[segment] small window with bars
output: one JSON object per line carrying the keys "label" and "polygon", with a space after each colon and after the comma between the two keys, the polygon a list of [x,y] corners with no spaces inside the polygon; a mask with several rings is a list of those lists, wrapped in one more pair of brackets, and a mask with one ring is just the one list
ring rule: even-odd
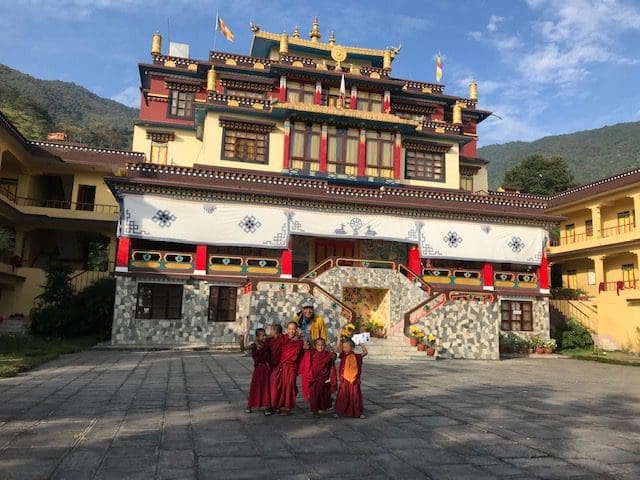
{"label": "small window with bars", "polygon": [[508,331],[532,331],[533,329],[532,301],[524,301],[502,300],[501,303],[501,329]]}
{"label": "small window with bars", "polygon": [[441,152],[433,152],[407,149],[405,160],[405,176],[409,179],[413,179],[445,182],[445,154]]}
{"label": "small window with bars", "polygon": [[236,322],[237,287],[221,286],[211,286],[210,289],[208,315],[209,322]]}
{"label": "small window with bars", "polygon": [[266,133],[225,128],[223,136],[223,158],[227,160],[255,163],[268,163],[268,134]]}
{"label": "small window with bars", "polygon": [[188,118],[193,117],[193,106],[195,99],[195,93],[191,92],[175,90],[171,90],[170,101],[170,115],[177,117],[186,117]]}
{"label": "small window with bars", "polygon": [[181,319],[181,314],[183,286],[179,284],[169,284],[139,283],[138,287],[136,311],[136,318],[145,319]]}

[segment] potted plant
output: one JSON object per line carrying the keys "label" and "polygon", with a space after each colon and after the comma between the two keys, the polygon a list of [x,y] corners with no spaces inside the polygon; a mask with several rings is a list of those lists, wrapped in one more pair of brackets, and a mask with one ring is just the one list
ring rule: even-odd
{"label": "potted plant", "polygon": [[544,353],[551,354],[557,347],[557,345],[555,339],[551,339],[543,344]]}
{"label": "potted plant", "polygon": [[417,345],[417,350],[420,351],[426,351],[427,347],[427,345],[423,342],[425,341],[420,341]]}
{"label": "potted plant", "polygon": [[429,334],[426,338],[427,345],[426,352],[428,356],[434,356],[436,351],[435,345],[436,343],[437,337],[433,334]]}
{"label": "potted plant", "polygon": [[345,341],[351,339],[356,329],[355,325],[352,323],[347,323],[341,328],[340,333],[341,341]]}
{"label": "potted plant", "polygon": [[531,338],[531,342],[532,346],[535,350],[536,355],[537,354],[543,354],[544,352],[544,342],[540,336],[536,335],[532,337]]}
{"label": "potted plant", "polygon": [[421,342],[425,335],[424,331],[420,328],[418,326],[412,325],[409,330],[410,344],[411,346],[415,347]]}

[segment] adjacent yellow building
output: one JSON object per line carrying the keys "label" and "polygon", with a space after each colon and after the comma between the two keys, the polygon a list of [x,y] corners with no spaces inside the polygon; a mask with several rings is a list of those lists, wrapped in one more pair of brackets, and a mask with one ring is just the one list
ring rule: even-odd
{"label": "adjacent yellow building", "polygon": [[640,253],[640,168],[581,186],[553,196],[549,199],[547,212],[554,215],[564,216],[568,218],[560,224],[559,238],[552,243],[548,253],[556,279],[561,275],[563,287],[585,290],[584,300],[552,301],[552,305],[568,315],[577,317],[596,332],[596,340],[603,348],[640,350],[640,279],[639,275]]}
{"label": "adjacent yellow building", "polygon": [[[0,111],[0,228],[8,232],[14,240],[0,254],[0,316],[5,321],[11,317],[27,316],[42,288],[45,278],[45,269],[52,262],[62,262],[72,265],[74,269],[73,284],[78,289],[112,270],[115,251],[115,233],[118,217],[117,202],[104,183],[104,176],[117,174],[124,164],[143,160],[143,154],[90,147],[68,142],[39,142],[26,139]],[[95,261],[103,257],[103,262]]]}

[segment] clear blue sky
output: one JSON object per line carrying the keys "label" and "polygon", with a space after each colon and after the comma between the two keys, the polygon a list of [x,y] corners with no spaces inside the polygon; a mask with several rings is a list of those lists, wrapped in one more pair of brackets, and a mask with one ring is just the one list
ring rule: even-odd
{"label": "clear blue sky", "polygon": [[251,37],[249,20],[272,32],[290,31],[298,24],[303,35],[308,35],[314,14],[318,16],[324,41],[334,29],[338,43],[376,48],[402,44],[402,52],[394,62],[394,76],[435,82],[435,54],[443,53],[445,93],[467,96],[467,83],[474,77],[479,85],[479,108],[491,110],[502,119],[491,117],[480,128],[481,144],[531,139],[640,119],[640,2],[636,0],[450,0],[409,1],[355,0],[347,2],[326,1],[172,0],[0,0],[0,62],[40,78],[70,81],[125,104],[139,106],[137,62],[148,62],[151,34],[160,29],[167,49],[169,33],[172,41],[191,44],[191,57],[205,58],[213,45],[215,16],[217,10],[236,36],[234,44],[219,36],[216,49],[245,54],[249,52]]}

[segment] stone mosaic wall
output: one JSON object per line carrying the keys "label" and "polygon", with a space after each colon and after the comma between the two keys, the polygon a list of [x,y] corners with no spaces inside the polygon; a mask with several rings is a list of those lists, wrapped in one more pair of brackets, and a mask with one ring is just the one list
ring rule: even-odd
{"label": "stone mosaic wall", "polygon": [[374,288],[390,289],[390,316],[391,322],[388,335],[404,335],[404,317],[405,313],[427,299],[427,294],[420,288],[412,283],[403,275],[393,270],[380,268],[348,267],[336,267],[323,273],[316,278],[315,282],[337,298],[343,301],[343,292],[345,287]]}
{"label": "stone mosaic wall", "polygon": [[[161,283],[157,278],[150,279],[116,276],[116,294],[114,306],[114,317],[112,329],[112,345],[172,345],[203,344],[215,346],[237,346],[239,336],[245,333],[247,328],[246,315],[242,316],[242,307],[236,311],[236,322],[208,322],[209,282],[194,280],[183,282],[166,282],[183,284],[182,319],[178,320],[136,319],[135,314],[137,299],[138,282]],[[238,293],[239,305],[243,305],[245,295]]]}
{"label": "stone mosaic wall", "polygon": [[[437,338],[437,347],[445,353],[448,358],[495,360],[499,359],[500,307],[499,301],[491,302],[482,302],[458,300],[447,302],[441,307],[422,320],[419,324],[427,334],[433,333]],[[524,337],[539,335],[544,338],[549,339],[549,322],[548,299],[544,298],[536,299],[526,298],[533,301],[534,326],[532,332],[513,332]],[[514,297],[502,297],[506,299],[517,299]]]}

